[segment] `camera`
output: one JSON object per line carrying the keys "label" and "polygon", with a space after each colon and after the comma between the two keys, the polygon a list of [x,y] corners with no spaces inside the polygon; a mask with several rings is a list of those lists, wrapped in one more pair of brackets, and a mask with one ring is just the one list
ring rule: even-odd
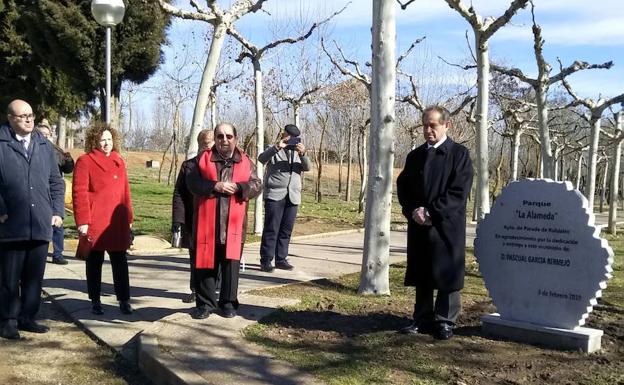
{"label": "camera", "polygon": [[286,143],[286,149],[291,150],[295,150],[297,144],[301,143],[301,138],[299,137],[290,137]]}

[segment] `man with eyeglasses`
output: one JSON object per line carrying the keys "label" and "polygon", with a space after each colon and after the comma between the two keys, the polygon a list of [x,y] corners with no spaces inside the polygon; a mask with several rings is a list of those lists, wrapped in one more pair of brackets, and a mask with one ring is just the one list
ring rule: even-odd
{"label": "man with eyeglasses", "polygon": [[58,168],[52,145],[40,133],[33,131],[35,118],[31,106],[23,100],[14,100],[9,104],[7,114],[8,121],[0,126],[0,336],[7,339],[20,339],[20,330],[36,333],[44,333],[48,331],[48,327],[34,321],[40,305],[40,296],[48,245],[52,237],[52,226],[62,226],[64,211],[64,184]]}
{"label": "man with eyeglasses", "polygon": [[[195,276],[196,308],[191,314],[194,319],[204,319],[219,308],[223,317],[230,318],[235,316],[239,304],[237,298],[240,260],[245,239],[248,201],[258,196],[262,189],[262,184],[249,157],[238,146],[236,127],[228,123],[220,123],[214,129],[215,145],[210,149],[205,151],[192,162],[187,170],[186,183],[188,189],[194,196],[193,242],[195,246]],[[216,287],[219,271],[221,272],[221,282],[218,302],[216,295]]]}

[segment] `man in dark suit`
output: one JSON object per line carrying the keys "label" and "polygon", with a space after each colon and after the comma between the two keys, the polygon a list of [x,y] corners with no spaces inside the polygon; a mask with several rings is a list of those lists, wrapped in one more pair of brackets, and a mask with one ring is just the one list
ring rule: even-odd
{"label": "man in dark suit", "polygon": [[[190,239],[192,235],[193,227],[194,199],[186,184],[186,178],[192,163],[197,161],[197,156],[183,161],[178,175],[174,189],[172,201],[172,232],[181,234],[180,245],[171,245],[175,247],[183,247],[189,249],[190,264],[190,287],[191,293],[183,299],[183,303],[192,303],[196,301],[195,288],[195,248]],[[197,135],[198,149],[198,157],[204,151],[211,149],[214,144],[214,136],[212,130],[204,129]]]}
{"label": "man in dark suit", "polygon": [[[423,111],[423,132],[426,142],[408,154],[404,168],[397,180],[397,194],[402,210],[408,221],[406,286],[416,286],[416,298],[412,324],[399,331],[406,334],[433,333],[436,338],[444,340],[452,338],[452,331],[461,308],[460,291],[463,287],[465,268],[466,204],[472,182],[473,172],[470,156],[467,148],[452,141],[446,134],[450,126],[449,113],[444,107],[432,106]],[[438,290],[434,303],[434,290]]]}
{"label": "man in dark suit", "polygon": [[35,116],[30,105],[22,100],[13,100],[8,107],[8,122],[0,126],[0,336],[9,339],[20,339],[19,330],[45,334],[47,327],[34,321],[40,305],[40,296],[48,245],[52,237],[52,226],[61,226],[64,212],[64,184],[59,171],[52,146],[39,132],[33,132]]}

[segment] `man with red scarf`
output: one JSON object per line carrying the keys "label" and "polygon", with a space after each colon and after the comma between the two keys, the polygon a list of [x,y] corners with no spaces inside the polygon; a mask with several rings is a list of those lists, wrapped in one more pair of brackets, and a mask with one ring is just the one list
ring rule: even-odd
{"label": "man with red scarf", "polygon": [[[204,319],[220,308],[223,316],[229,318],[236,316],[238,305],[237,295],[240,263],[246,232],[246,217],[248,200],[257,197],[262,189],[262,182],[258,177],[253,164],[245,153],[237,147],[237,133],[235,127],[228,123],[220,123],[215,128],[214,137],[215,145],[196,158],[189,167],[186,182],[188,189],[194,196],[193,242],[196,248],[196,277],[195,281],[196,307],[191,316],[196,319]],[[218,302],[216,294],[216,285],[219,269],[221,270],[221,284]]]}

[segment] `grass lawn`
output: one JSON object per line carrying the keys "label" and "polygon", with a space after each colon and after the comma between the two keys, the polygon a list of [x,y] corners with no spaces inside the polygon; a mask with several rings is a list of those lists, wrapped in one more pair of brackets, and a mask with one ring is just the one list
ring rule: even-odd
{"label": "grass lawn", "polygon": [[357,295],[359,274],[347,275],[335,280],[323,280],[260,291],[260,295],[299,298],[301,304],[283,309],[245,330],[245,337],[267,348],[277,357],[290,362],[331,384],[589,384],[593,385],[624,384],[624,269],[623,264],[624,242],[621,238],[607,237],[616,255],[613,277],[601,301],[589,318],[588,326],[604,330],[603,348],[600,352],[589,355],[576,352],[563,352],[510,342],[487,339],[480,335],[480,316],[494,311],[471,250],[467,259],[466,287],[463,291],[463,312],[459,319],[455,338],[448,341],[438,341],[429,336],[408,336],[396,334],[395,330],[409,323],[414,299],[414,289],[401,286],[405,267],[397,264],[391,268],[391,297],[363,297]]}

